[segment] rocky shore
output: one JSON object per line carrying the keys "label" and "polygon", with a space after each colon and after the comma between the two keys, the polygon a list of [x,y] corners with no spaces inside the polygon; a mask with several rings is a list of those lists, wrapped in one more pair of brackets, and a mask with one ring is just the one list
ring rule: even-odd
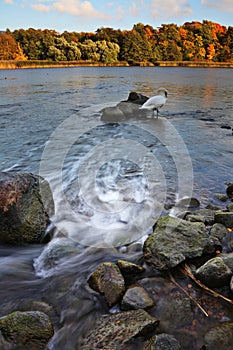
{"label": "rocky shore", "polygon": [[[233,217],[233,186],[230,182],[226,188],[226,205],[224,209],[210,206],[203,208],[197,199],[193,198],[183,200],[176,204],[176,216],[162,216],[155,222],[152,233],[148,236],[144,243],[134,242],[124,247],[80,247],[68,237],[52,237],[46,234],[53,211],[52,197],[47,181],[33,174],[21,173],[0,173],[0,243],[3,247],[10,244],[16,247],[23,244],[44,244],[44,249],[41,254],[33,263],[37,275],[56,279],[56,288],[51,289],[47,284],[47,293],[39,300],[25,299],[23,305],[20,301],[17,309],[1,299],[0,330],[0,346],[1,350],[49,349],[48,345],[52,340],[56,332],[62,332],[66,319],[64,315],[65,310],[59,310],[59,303],[68,296],[75,314],[82,304],[76,294],[80,292],[72,274],[67,274],[66,281],[55,271],[70,258],[76,264],[82,264],[82,259],[87,255],[96,257],[95,263],[84,279],[85,290],[96,300],[101,300],[102,310],[95,319],[73,342],[73,349],[127,350],[131,349],[154,350],[168,349],[173,350],[184,349],[201,350],[232,350],[233,338]],[[106,259],[98,263],[98,254],[103,251]],[[53,348],[59,350],[59,346]]]}

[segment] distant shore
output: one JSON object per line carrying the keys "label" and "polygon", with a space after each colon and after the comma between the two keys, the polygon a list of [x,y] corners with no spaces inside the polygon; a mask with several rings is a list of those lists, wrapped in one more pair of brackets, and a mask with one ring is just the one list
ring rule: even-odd
{"label": "distant shore", "polygon": [[118,62],[114,64],[104,64],[96,62],[86,61],[64,61],[60,62],[48,61],[17,61],[11,60],[7,61],[3,60],[0,63],[0,70],[15,69],[50,68],[57,68],[87,66],[101,67],[102,66],[106,67],[107,66],[120,66],[124,67],[137,66],[145,67],[149,66],[156,67],[181,67],[214,68],[233,68],[233,62],[217,62],[195,61],[157,61],[154,65],[150,62],[135,62],[131,63],[125,62]]}

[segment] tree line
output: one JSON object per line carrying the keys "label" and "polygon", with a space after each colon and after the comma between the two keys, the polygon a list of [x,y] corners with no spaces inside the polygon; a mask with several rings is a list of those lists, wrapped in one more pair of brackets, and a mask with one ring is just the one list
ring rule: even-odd
{"label": "tree line", "polygon": [[150,25],[145,25],[141,23],[135,24],[131,30],[123,30],[104,27],[97,29],[95,33],[85,32],[71,32],[65,31],[61,34],[53,30],[45,29],[45,30],[29,28],[29,29],[20,29],[12,31],[8,29],[3,33],[0,34],[0,60],[34,60],[67,61],[85,60],[92,62],[98,62],[108,64],[113,64],[122,61],[131,64],[138,62],[145,62],[154,64],[158,61],[198,61],[233,62],[233,26],[227,27],[204,19],[203,22],[187,22],[180,26],[173,24],[163,24],[158,28],[154,28]]}

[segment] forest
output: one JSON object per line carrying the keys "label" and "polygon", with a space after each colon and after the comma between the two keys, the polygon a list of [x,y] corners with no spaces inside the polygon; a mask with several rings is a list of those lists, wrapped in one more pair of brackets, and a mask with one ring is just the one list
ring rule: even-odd
{"label": "forest", "polygon": [[87,32],[71,32],[65,31],[61,34],[54,30],[45,29],[45,30],[29,28],[30,29],[19,29],[12,31],[8,29],[0,34],[0,60],[14,60],[23,61],[30,60],[63,61],[84,61],[108,64],[115,64],[121,62],[132,64],[139,62],[144,62],[150,64],[156,64],[157,61],[195,61],[218,62],[233,62],[233,26],[227,27],[204,19],[202,22],[187,22],[180,26],[173,24],[163,24],[158,28],[154,28],[150,25],[145,25],[141,23],[135,24],[131,30],[123,30],[104,27],[97,29],[95,33]]}

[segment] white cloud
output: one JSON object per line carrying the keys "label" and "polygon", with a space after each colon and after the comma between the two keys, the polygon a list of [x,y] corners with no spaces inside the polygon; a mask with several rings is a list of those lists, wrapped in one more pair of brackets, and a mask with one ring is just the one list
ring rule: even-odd
{"label": "white cloud", "polygon": [[202,0],[201,3],[203,6],[211,8],[215,8],[226,12],[230,12],[233,11],[233,1],[231,0],[212,0]]}
{"label": "white cloud", "polygon": [[164,1],[158,0],[152,0],[151,3],[150,14],[155,18],[163,17],[164,18],[176,17],[180,17],[184,15],[189,15],[193,12],[189,4],[186,0],[162,0]]}
{"label": "white cloud", "polygon": [[111,18],[110,17],[102,12],[98,12],[93,6],[90,1],[70,0],[58,0],[56,1],[52,1],[49,5],[41,3],[35,4],[32,5],[32,8],[38,11],[43,12],[56,11],[62,13],[66,13],[74,16],[78,16],[84,18],[89,18],[102,19],[106,20]]}
{"label": "white cloud", "polygon": [[9,4],[13,4],[13,0],[4,0],[5,3]]}

